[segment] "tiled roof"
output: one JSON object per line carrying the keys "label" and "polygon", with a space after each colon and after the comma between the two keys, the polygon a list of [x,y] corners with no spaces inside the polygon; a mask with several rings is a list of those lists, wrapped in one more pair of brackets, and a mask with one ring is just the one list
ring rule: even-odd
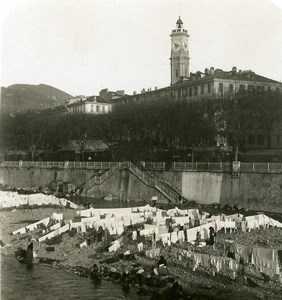
{"label": "tiled roof", "polygon": [[111,101],[104,98],[100,96],[96,96],[96,101],[100,103],[111,103]]}
{"label": "tiled roof", "polygon": [[282,84],[281,83],[281,82],[273,80],[257,74],[250,70],[244,71],[235,72],[229,71],[224,71],[220,69],[216,69],[213,75],[209,74],[205,74],[201,72],[198,72],[187,78],[182,81],[176,83],[172,85],[172,88],[176,86],[186,86],[191,84],[194,85],[198,83],[200,84],[203,83],[207,82],[212,81],[215,79],[219,79],[244,81],[250,81],[256,83]]}
{"label": "tiled roof", "polygon": [[82,101],[78,101],[68,105],[68,107],[73,106],[79,105],[85,103],[97,103],[95,102],[99,103],[110,104],[111,102],[105,99],[100,96],[91,96],[86,99],[87,100]]}
{"label": "tiled roof", "polygon": [[278,81],[276,81],[257,74],[251,71],[245,71],[237,72],[234,74],[232,74],[232,71],[226,72],[218,69],[216,70],[215,71],[214,76],[209,75],[207,75],[215,78],[226,79],[248,81],[260,82],[265,83],[281,83]]}

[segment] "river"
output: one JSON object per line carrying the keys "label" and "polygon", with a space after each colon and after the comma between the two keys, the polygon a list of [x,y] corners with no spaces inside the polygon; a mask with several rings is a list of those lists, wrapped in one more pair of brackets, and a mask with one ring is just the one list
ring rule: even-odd
{"label": "river", "polygon": [[32,269],[28,269],[25,264],[19,263],[15,258],[11,257],[1,256],[1,300],[16,299],[26,300],[59,299],[96,299],[142,299],[146,300],[150,297],[137,295],[136,289],[131,288],[128,292],[124,292],[121,286],[105,280],[98,284],[96,284],[89,278],[83,278],[63,270],[59,270],[40,265],[34,265]]}

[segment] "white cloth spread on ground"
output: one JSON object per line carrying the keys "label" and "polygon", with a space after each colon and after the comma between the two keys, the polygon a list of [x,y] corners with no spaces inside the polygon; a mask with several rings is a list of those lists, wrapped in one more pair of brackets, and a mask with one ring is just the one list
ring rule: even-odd
{"label": "white cloth spread on ground", "polygon": [[176,231],[174,232],[172,232],[171,235],[171,243],[175,243],[178,242],[178,236]]}
{"label": "white cloth spread on ground", "polygon": [[25,231],[32,231],[38,228],[41,224],[45,227],[47,227],[49,223],[50,219],[49,217],[46,218],[41,220],[37,222],[31,224],[12,232],[13,236],[15,234],[22,234],[27,232]]}
{"label": "white cloth spread on ground", "polygon": [[139,252],[143,251],[143,242],[139,243],[138,244],[137,247],[138,245],[138,250]]}
{"label": "white cloth spread on ground", "polygon": [[115,240],[109,248],[109,252],[113,252],[117,251],[120,247],[121,246],[119,240],[116,240],[116,242]]}
{"label": "white cloth spread on ground", "polygon": [[[70,219],[70,223],[60,227],[60,223],[63,219],[63,213],[53,213],[51,218],[58,222],[49,228],[52,231],[43,236],[39,237],[38,242],[55,237],[73,228],[79,228],[81,232],[86,232],[88,228],[94,228],[98,229],[100,225],[104,229],[108,229],[110,234],[122,234],[128,224],[144,223],[145,218],[153,216],[154,224],[144,224],[144,229],[140,230],[140,235],[152,235],[152,248],[145,253],[149,257],[153,257],[158,251],[156,248],[155,241],[161,240],[164,245],[179,242],[184,242],[185,234],[184,230],[179,230],[179,225],[184,224],[188,242],[196,241],[198,231],[202,240],[209,238],[209,228],[214,227],[216,231],[222,228],[240,229],[244,222],[250,228],[255,228],[269,226],[273,226],[282,227],[281,223],[262,214],[246,217],[246,221],[241,221],[243,216],[237,214],[225,216],[220,221],[220,216],[204,219],[201,225],[193,228],[186,229],[190,221],[189,214],[192,220],[199,217],[199,210],[180,210],[176,208],[167,212],[147,205],[143,207],[119,209],[90,209],[77,212],[81,217],[80,222],[74,222]],[[192,255],[195,262],[194,266],[196,267],[200,264],[205,267],[209,265],[218,272],[223,268],[227,267],[233,271],[238,270],[238,262],[226,257],[209,256],[208,254],[198,253],[191,254],[192,251],[180,250],[178,256],[183,261]],[[277,250],[274,249],[254,248],[252,255],[252,262],[258,270],[271,276],[279,273],[279,268],[277,256]],[[49,224],[50,219],[49,217],[14,231],[13,234],[22,234],[36,229],[42,225],[46,228]],[[116,240],[109,248],[109,251],[117,251],[121,244],[120,240]],[[18,195],[16,193],[6,194],[11,198],[11,202],[14,206]],[[171,215],[170,222],[170,228],[173,228],[173,232],[169,233],[167,225],[158,225],[167,223],[168,215]],[[22,203],[26,203],[31,199],[22,197],[20,197]],[[137,239],[137,231],[133,231],[132,236],[133,241]],[[143,243],[138,243],[138,251],[143,251]],[[39,203],[44,202],[44,196],[41,197]],[[48,201],[51,199],[57,201],[56,197],[50,197]],[[85,241],[81,245],[85,246]]]}
{"label": "white cloth spread on ground", "polygon": [[59,199],[52,195],[47,195],[40,193],[25,195],[20,195],[16,192],[14,192],[0,191],[0,208],[3,207],[1,208],[17,207],[25,205],[32,206],[53,205],[57,205],[61,206],[62,205],[66,206],[68,204],[73,208],[79,207],[75,204],[65,199]]}
{"label": "white cloth spread on ground", "polygon": [[160,254],[160,248],[156,248],[156,249],[147,250],[146,252],[146,256],[152,258],[158,257]]}
{"label": "white cloth spread on ground", "polygon": [[185,238],[184,231],[182,230],[180,231],[178,231],[178,241],[180,242],[184,242]]}
{"label": "white cloth spread on ground", "polygon": [[273,276],[280,273],[279,268],[278,254],[278,250],[277,249],[267,248],[261,248],[257,247],[252,249],[251,262],[259,271],[264,273],[270,276]]}

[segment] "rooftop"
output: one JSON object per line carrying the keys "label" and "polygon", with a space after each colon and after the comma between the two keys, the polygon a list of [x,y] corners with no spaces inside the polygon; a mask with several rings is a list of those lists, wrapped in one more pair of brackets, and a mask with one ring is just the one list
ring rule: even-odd
{"label": "rooftop", "polygon": [[232,70],[228,71],[224,71],[221,69],[214,69],[213,67],[209,69],[207,67],[204,72],[198,71],[195,73],[190,73],[190,75],[191,76],[182,78],[179,82],[175,83],[177,85],[181,83],[194,81],[195,80],[204,80],[223,79],[230,80],[247,81],[251,81],[255,83],[281,84],[281,82],[262,76],[257,74],[251,70],[239,70],[238,72],[236,67],[233,67]]}

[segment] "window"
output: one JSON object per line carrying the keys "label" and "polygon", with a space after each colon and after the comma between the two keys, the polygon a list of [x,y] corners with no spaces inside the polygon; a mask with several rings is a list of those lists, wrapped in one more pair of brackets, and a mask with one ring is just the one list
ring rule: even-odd
{"label": "window", "polygon": [[208,93],[212,92],[211,91],[211,83],[208,83]]}
{"label": "window", "polygon": [[254,86],[252,85],[248,85],[248,90],[249,92],[254,91]]}
{"label": "window", "polygon": [[192,87],[189,87],[189,96],[192,96]]}
{"label": "window", "polygon": [[105,106],[103,104],[102,108],[102,112],[105,113]]}
{"label": "window", "polygon": [[263,90],[262,87],[263,86],[257,86],[257,91],[261,92]]}
{"label": "window", "polygon": [[91,112],[95,111],[93,109],[93,105],[91,105]]}
{"label": "window", "polygon": [[240,83],[239,90],[241,91],[245,91],[245,85],[241,84]]}
{"label": "window", "polygon": [[219,93],[221,93],[222,95],[223,91],[223,83],[219,83]]}
{"label": "window", "polygon": [[187,96],[187,89],[183,89],[182,92],[182,94],[184,97]]}
{"label": "window", "polygon": [[279,87],[276,87],[276,93],[280,94],[279,93]]}
{"label": "window", "polygon": [[178,93],[178,97],[181,97],[181,90],[179,88]]}
{"label": "window", "polygon": [[249,135],[248,138],[248,144],[253,145],[255,144],[255,136],[253,135]]}
{"label": "window", "polygon": [[271,90],[270,86],[267,87],[267,92],[270,92]]}
{"label": "window", "polygon": [[176,69],[176,77],[178,77],[178,69]]}
{"label": "window", "polygon": [[201,85],[201,94],[204,94],[204,85]]}
{"label": "window", "polygon": [[229,84],[229,92],[232,93],[234,92],[234,85],[233,84]]}
{"label": "window", "polygon": [[96,111],[99,112],[100,112],[100,105],[97,105],[96,107]]}
{"label": "window", "polygon": [[198,93],[198,87],[196,85],[194,88],[194,95],[196,96]]}
{"label": "window", "polygon": [[263,145],[264,143],[264,136],[263,135],[259,135],[258,137],[257,135],[257,144],[259,145]]}

